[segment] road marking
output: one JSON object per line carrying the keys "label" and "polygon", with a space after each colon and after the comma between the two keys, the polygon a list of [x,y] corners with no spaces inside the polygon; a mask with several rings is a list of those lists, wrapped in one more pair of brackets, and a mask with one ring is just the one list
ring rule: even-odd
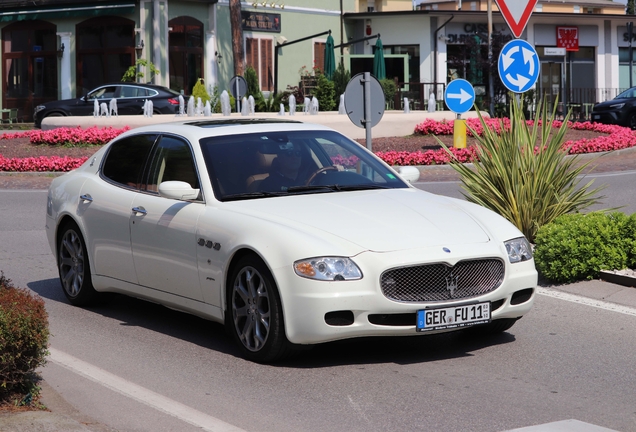
{"label": "road marking", "polygon": [[124,379],[54,348],[49,348],[50,355],[49,360],[78,374],[123,395],[131,398],[139,402],[207,431],[222,432],[245,432],[239,428],[196,410]]}
{"label": "road marking", "polygon": [[604,301],[581,296],[556,290],[537,287],[537,294],[584,305],[632,316],[636,316],[636,308],[634,308]]}

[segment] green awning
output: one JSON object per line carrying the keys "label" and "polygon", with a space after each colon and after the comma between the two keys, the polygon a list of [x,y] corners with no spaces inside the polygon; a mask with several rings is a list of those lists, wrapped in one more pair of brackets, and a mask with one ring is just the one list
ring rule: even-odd
{"label": "green awning", "polygon": [[99,4],[75,6],[64,7],[38,8],[28,9],[0,10],[0,22],[8,22],[40,19],[47,20],[58,18],[91,17],[105,15],[129,15],[134,13],[136,8],[134,3],[127,3],[123,4]]}

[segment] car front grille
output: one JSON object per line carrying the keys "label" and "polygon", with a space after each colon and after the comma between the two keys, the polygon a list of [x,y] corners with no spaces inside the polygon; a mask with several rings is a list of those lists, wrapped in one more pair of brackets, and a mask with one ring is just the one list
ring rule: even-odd
{"label": "car front grille", "polygon": [[460,261],[454,267],[444,263],[430,264],[396,268],[385,271],[380,278],[382,292],[388,299],[401,302],[429,302],[465,299],[485,294],[495,290],[503,283],[505,268],[504,264],[499,258]]}

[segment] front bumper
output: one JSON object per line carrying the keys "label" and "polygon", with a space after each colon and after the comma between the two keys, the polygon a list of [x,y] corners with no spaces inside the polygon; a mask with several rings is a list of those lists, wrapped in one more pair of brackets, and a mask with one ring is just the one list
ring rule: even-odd
{"label": "front bumper", "polygon": [[534,289],[537,283],[537,274],[533,260],[511,265],[500,251],[491,255],[483,255],[486,248],[482,247],[468,247],[447,263],[452,264],[460,260],[493,257],[505,258],[505,273],[503,283],[495,290],[486,294],[470,298],[436,302],[401,302],[390,300],[383,295],[380,285],[380,276],[384,271],[392,268],[441,261],[433,258],[428,250],[385,253],[365,253],[353,258],[363,272],[363,279],[356,281],[323,282],[302,278],[296,275],[290,266],[274,270],[283,305],[287,338],[294,344],[311,344],[355,337],[374,336],[400,336],[422,334],[416,332],[416,314],[418,310],[434,307],[456,306],[479,301],[490,301],[492,305],[492,319],[519,318],[530,310],[534,301]]}
{"label": "front bumper", "polygon": [[608,124],[624,126],[629,126],[628,122],[629,120],[626,114],[620,111],[614,110],[609,111],[593,111],[591,114],[591,123],[597,123]]}

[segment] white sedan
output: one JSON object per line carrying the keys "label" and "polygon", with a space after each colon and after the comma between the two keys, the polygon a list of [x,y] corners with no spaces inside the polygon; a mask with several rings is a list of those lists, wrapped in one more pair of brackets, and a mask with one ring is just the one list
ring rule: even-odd
{"label": "white sedan", "polygon": [[438,196],[416,189],[362,146],[327,127],[297,122],[250,119],[229,119],[181,122],[137,128],[118,136],[79,168],[54,180],[48,193],[46,232],[58,265],[63,290],[70,303],[80,306],[98,302],[100,292],[117,292],[144,299],[225,324],[246,358],[260,362],[272,362],[303,346],[353,337],[422,335],[467,329],[495,332],[507,331],[533,304],[537,277],[530,245],[517,228],[493,212],[469,202]]}

